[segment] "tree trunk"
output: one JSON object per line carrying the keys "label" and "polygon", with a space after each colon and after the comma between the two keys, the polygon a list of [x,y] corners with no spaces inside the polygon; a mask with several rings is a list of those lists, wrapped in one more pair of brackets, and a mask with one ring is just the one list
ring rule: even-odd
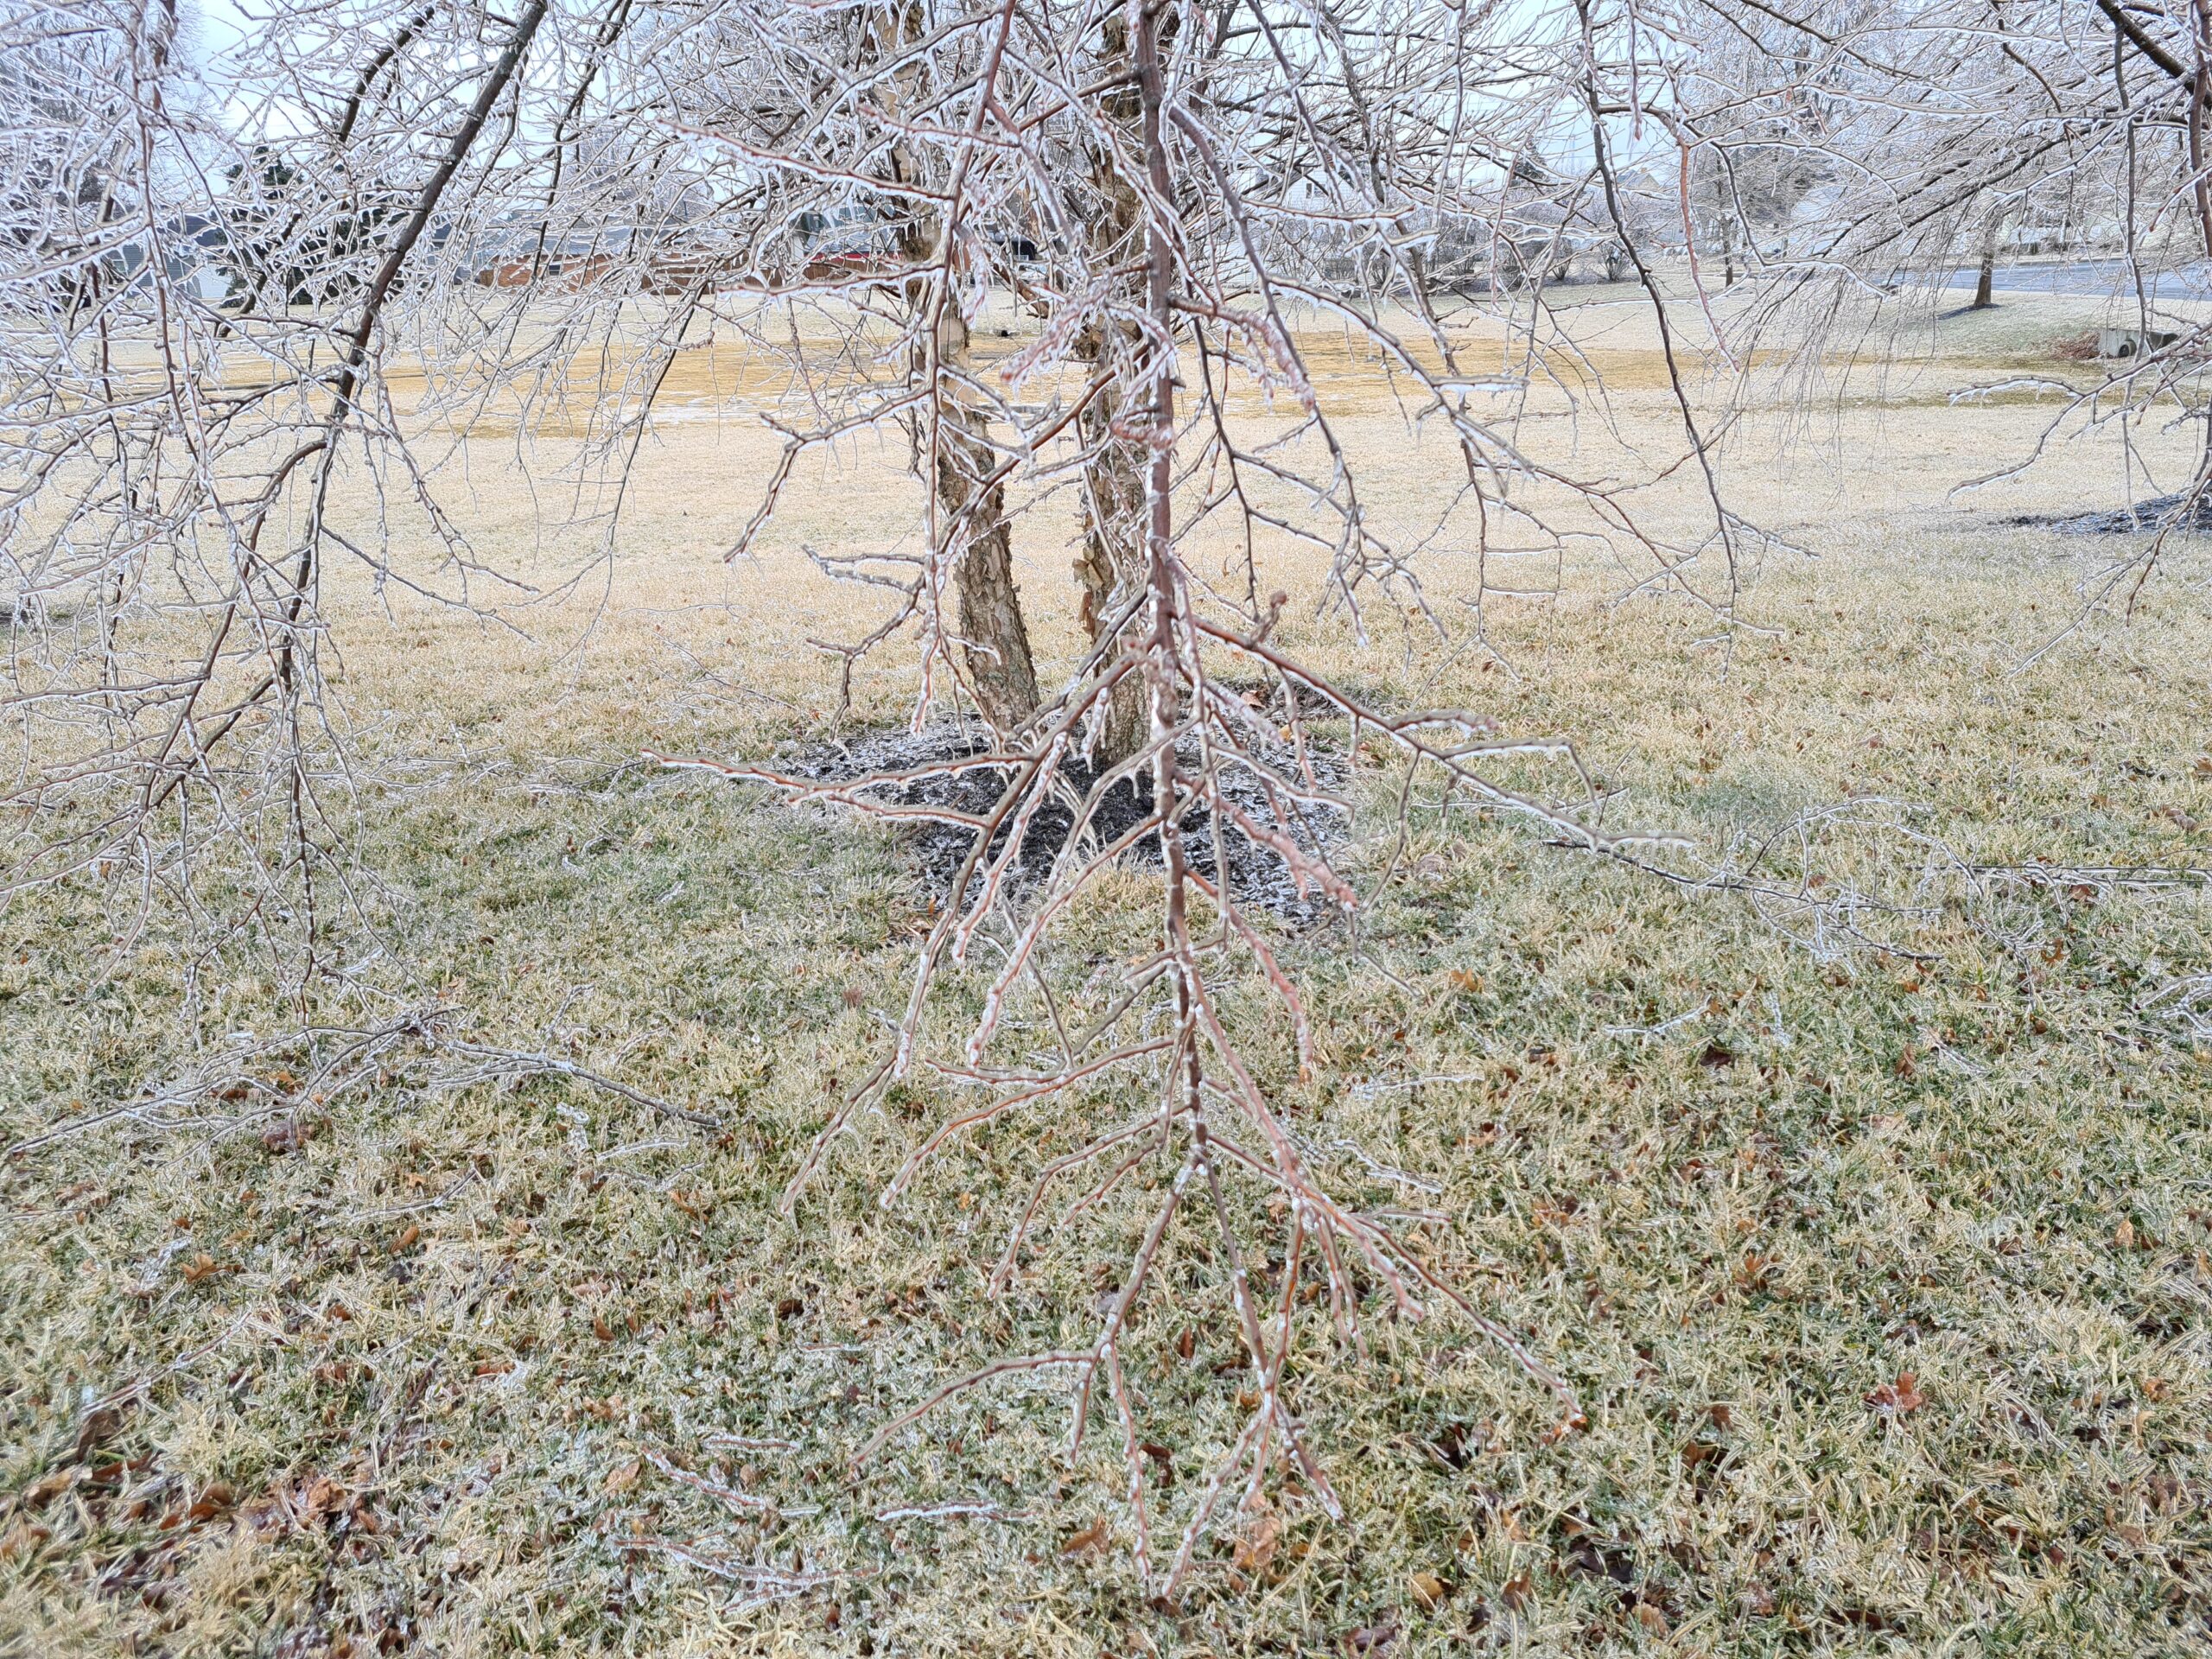
{"label": "tree trunk", "polygon": [[[1102,668],[1114,661],[1119,644],[1102,638],[1144,581],[1143,542],[1146,499],[1144,445],[1114,430],[1128,406],[1141,334],[1132,321],[1111,328],[1093,324],[1077,340],[1077,355],[1091,375],[1110,374],[1113,378],[1078,416],[1078,435],[1091,460],[1085,471],[1082,550],[1073,567],[1081,587],[1081,618]],[[1135,266],[1141,253],[1140,196],[1103,147],[1093,147],[1090,156],[1090,195],[1078,219],[1086,227],[1087,252],[1094,270]],[[1135,752],[1141,738],[1146,715],[1141,675],[1125,677],[1110,696],[1096,750],[1102,766],[1111,766]],[[1125,22],[1119,13],[1109,13],[1103,27],[1104,67],[1128,78],[1101,99],[1101,113],[1135,139],[1141,125],[1141,98],[1130,71]],[[1141,302],[1141,278],[1132,278],[1128,300]]]}
{"label": "tree trunk", "polygon": [[1995,235],[1993,228],[1984,241],[1974,294],[1970,308],[1976,310],[1993,308],[1993,278],[1995,258]]}
{"label": "tree trunk", "polygon": [[[953,573],[962,663],[982,715],[995,729],[1008,733],[1026,724],[1039,707],[1039,692],[1014,573],[1010,530],[1001,484],[986,483],[1000,459],[986,441],[986,416],[965,404],[954,387],[941,401],[935,484],[938,500],[957,543]],[[945,367],[961,366],[966,359],[968,329],[956,316],[945,333],[957,335],[940,346]]]}
{"label": "tree trunk", "polygon": [[[950,564],[960,668],[986,721],[1002,734],[1020,728],[1036,714],[1040,700],[1031,649],[1014,575],[1010,527],[1001,484],[989,480],[1001,460],[988,441],[988,410],[969,403],[961,378],[969,366],[969,330],[952,295],[938,296],[929,280],[911,275],[904,284],[905,298],[914,311],[941,302],[941,315],[933,334],[916,341],[910,371],[929,396],[934,416],[934,455],[916,458],[930,472],[939,513],[937,555]],[[910,273],[946,259],[953,228],[932,211],[907,219],[898,232],[899,251]],[[923,34],[922,10],[911,0],[903,0],[874,25],[884,35],[884,56],[894,41],[913,42]],[[890,151],[895,177],[918,176],[918,163],[903,143]],[[884,95],[895,115],[905,81],[894,74]],[[869,58],[880,55],[872,40]]]}
{"label": "tree trunk", "polygon": [[[1094,647],[1132,597],[1142,575],[1141,537],[1146,502],[1142,446],[1111,434],[1110,429],[1125,404],[1120,386],[1110,387],[1079,417],[1081,437],[1094,455],[1084,480],[1083,544],[1074,569],[1082,588],[1081,617]],[[1141,675],[1130,675],[1118,683],[1110,696],[1096,751],[1102,764],[1115,764],[1134,751],[1141,737],[1144,716]],[[1098,652],[1101,667],[1109,664],[1116,652],[1110,648]]]}

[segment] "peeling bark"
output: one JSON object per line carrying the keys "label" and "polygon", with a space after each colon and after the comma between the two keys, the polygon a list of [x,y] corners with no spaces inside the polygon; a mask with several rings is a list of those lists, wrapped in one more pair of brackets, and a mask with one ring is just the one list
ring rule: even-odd
{"label": "peeling bark", "polygon": [[[1136,361],[1141,333],[1134,321],[1093,321],[1077,340],[1077,354],[1094,377],[1107,370],[1113,378],[1078,418],[1079,438],[1090,458],[1084,477],[1082,548],[1073,569],[1081,587],[1080,614],[1088,637],[1101,662],[1110,659],[1119,646],[1102,638],[1143,582],[1144,445],[1116,431],[1130,401],[1128,377]],[[1137,192],[1105,146],[1094,144],[1088,156],[1091,212],[1084,219],[1093,270],[1134,265],[1141,253],[1141,204]],[[1135,142],[1141,140],[1141,102],[1128,56],[1125,21],[1118,15],[1109,16],[1103,28],[1103,67],[1129,77],[1101,99],[1101,114]],[[1142,680],[1132,675],[1115,688],[1096,745],[1102,763],[1114,765],[1137,748],[1146,720]],[[1127,299],[1132,307],[1143,302],[1141,278],[1131,278]]]}
{"label": "peeling bark", "polygon": [[[1014,574],[1010,528],[1001,484],[988,482],[998,459],[986,440],[986,416],[961,400],[956,388],[943,399],[939,414],[939,440],[934,482],[939,504],[957,542],[952,572],[963,667],[985,719],[1001,731],[1016,731],[1037,712],[1039,695],[1031,649]],[[963,369],[968,353],[968,328],[956,315],[950,319],[940,344],[940,359],[946,369]]]}

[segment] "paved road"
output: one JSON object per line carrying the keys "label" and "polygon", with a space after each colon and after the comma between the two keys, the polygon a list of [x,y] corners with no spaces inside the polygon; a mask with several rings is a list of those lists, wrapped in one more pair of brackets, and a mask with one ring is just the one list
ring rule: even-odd
{"label": "paved road", "polygon": [[[2101,297],[2133,293],[2133,280],[2125,259],[2107,258],[2000,266],[1993,272],[1993,287],[1995,291],[2075,295]],[[2144,270],[2145,286],[2153,298],[2170,300],[2212,299],[2212,265],[2200,262],[2181,270]],[[1977,269],[1965,265],[1951,274],[1946,286],[1971,289],[1977,281]]]}

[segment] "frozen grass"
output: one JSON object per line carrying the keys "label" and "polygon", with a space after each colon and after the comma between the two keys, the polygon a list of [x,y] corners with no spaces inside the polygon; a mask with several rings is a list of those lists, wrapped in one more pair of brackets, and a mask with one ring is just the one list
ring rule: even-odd
{"label": "frozen grass", "polygon": [[[791,546],[864,539],[868,456],[726,586],[711,557],[764,451],[739,429],[672,423],[638,493],[612,609],[582,659],[558,656],[581,612],[543,614],[534,645],[419,610],[352,633],[340,679],[365,754],[365,868],[384,884],[385,950],[308,1012],[323,1026],[378,1027],[434,997],[449,1035],[565,1058],[725,1122],[710,1132],[561,1076],[430,1087],[455,1064],[403,1041],[331,1099],[298,1099],[312,1055],[260,1053],[213,1100],[92,1123],[183,1071],[181,948],[151,933],[108,983],[86,985],[112,924],[104,893],[75,887],[0,921],[0,1132],[10,1141],[86,1125],[0,1164],[0,1652],[1433,1654],[1490,1645],[1521,1651],[2183,1653],[2212,1649],[2212,1053],[2146,1010],[2160,986],[2212,969],[2212,892],[1967,881],[1932,846],[1979,866],[2212,864],[2212,631],[2202,553],[2185,550],[2125,628],[2101,624],[2016,674],[2069,612],[2082,544],[1993,525],[2002,512],[2107,501],[2081,475],[2039,476],[1967,512],[1939,490],[2032,429],[2033,409],[1946,409],[1927,379],[1982,371],[1942,358],[1889,403],[1840,415],[1847,467],[1812,444],[1745,459],[1746,506],[1824,556],[1770,561],[1753,610],[1783,632],[1738,639],[1726,675],[1685,607],[1606,604],[1618,570],[1572,569],[1558,604],[1491,610],[1504,668],[1391,639],[1365,655],[1314,623],[1301,643],[1376,691],[1457,700],[1580,741],[1628,820],[1691,831],[1716,859],[1813,806],[1860,800],[1780,868],[1899,902],[1879,950],[1809,950],[1739,898],[1684,892],[1428,802],[1417,813],[1408,878],[1360,922],[1289,937],[1331,1065],[1300,1084],[1255,995],[1236,1009],[1331,1178],[1370,1205],[1422,1213],[1427,1252],[1577,1385],[1590,1428],[1548,1445],[1548,1401],[1462,1329],[1377,1323],[1371,1363],[1310,1368],[1291,1385],[1352,1517],[1332,1527],[1292,1488],[1221,1541],[1179,1611],[1145,1605],[1123,1551],[1116,1450],[1096,1438],[1068,1464],[1061,1394],[1018,1380],[969,1396],[855,1471],[849,1455],[883,1420],[990,1357],[1057,1345],[1114,1282],[1143,1193],[1033,1253],[1007,1300],[982,1294],[1007,1213],[1039,1164],[1116,1101],[1077,1102],[940,1161],[893,1212],[872,1198],[938,1100],[919,1085],[867,1121],[791,1220],[774,1208],[798,1150],[872,1052],[925,900],[886,837],[633,763],[639,747],[756,752],[802,734],[824,677],[802,638],[851,622],[849,601],[796,576]],[[1150,1306],[1128,1345],[1180,1503],[1238,1421],[1224,1307]],[[1141,872],[1110,882],[1052,969],[1074,1000],[1144,940]],[[200,969],[200,1035],[296,1026],[270,966],[237,948]],[[1411,508],[1425,492],[1421,454],[1379,416],[1358,432],[1383,469],[1370,499]],[[1073,645],[1057,546],[1028,538],[1028,593],[1050,655]],[[518,545],[537,510],[485,455],[479,535]],[[752,1516],[665,1472],[656,1457],[779,1509]],[[768,1605],[760,1566],[822,1581]],[[890,673],[863,680],[862,718],[897,706]],[[1624,435],[1657,437],[1656,405],[1628,397]],[[718,1578],[659,1542],[753,1573]]]}

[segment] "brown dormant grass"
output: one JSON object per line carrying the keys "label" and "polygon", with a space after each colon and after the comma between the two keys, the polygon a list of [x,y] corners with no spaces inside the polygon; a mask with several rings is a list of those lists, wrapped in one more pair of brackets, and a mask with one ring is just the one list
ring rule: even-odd
{"label": "brown dormant grass", "polygon": [[[2025,444],[2042,416],[2029,401],[1953,407],[1948,392],[2043,355],[2086,311],[2050,303],[1961,321],[1924,362],[1790,425],[1756,414],[1733,442],[1740,505],[1818,557],[1770,554],[1732,650],[1681,602],[1615,597],[1644,570],[1579,554],[1551,601],[1491,603],[1492,658],[1385,627],[1365,652],[1309,613],[1297,643],[1373,693],[1459,702],[1578,741],[1622,822],[1688,832],[1715,864],[1823,807],[1764,867],[1814,899],[1856,890],[1881,950],[1808,946],[1802,917],[1601,863],[1429,800],[1416,806],[1405,879],[1359,922],[1287,937],[1328,1065],[1299,1083],[1255,993],[1234,1007],[1320,1163],[1576,1385],[1590,1426],[1551,1443],[1549,1402],[1465,1329],[1376,1323],[1373,1357],[1291,1381],[1351,1519],[1332,1526],[1293,1484],[1224,1534],[1176,1611],[1135,1594],[1110,1435],[1065,1462],[1062,1395],[1033,1377],[975,1392],[855,1470],[867,1436],[958,1371],[1080,1330],[1152,1205],[1128,1192],[1036,1250],[1004,1300],[984,1290],[1010,1209],[1073,1128],[1049,1119],[957,1149],[887,1214],[872,1199],[938,1102],[918,1084],[861,1123],[792,1219],[774,1205],[799,1148],[874,1052],[927,900],[887,836],[635,761],[639,749],[759,755],[830,710],[830,665],[805,639],[858,632],[870,601],[811,576],[800,547],[849,551],[898,533],[899,453],[850,451],[817,474],[753,566],[719,563],[772,449],[725,397],[746,366],[699,362],[643,449],[611,574],[516,616],[530,639],[415,606],[340,600],[339,687],[362,760],[363,894],[382,925],[313,1018],[372,1028],[433,1001],[449,1036],[565,1059],[721,1122],[707,1131],[568,1076],[483,1077],[397,1041],[359,1075],[311,1089],[308,1056],[258,1050],[218,1098],[166,1109],[190,963],[158,929],[96,985],[109,899],[73,887],[0,916],[0,1136],[43,1141],[0,1166],[0,1652],[1224,1655],[1511,1651],[2185,1653],[2212,1647],[2212,1046],[2160,1010],[2160,988],[2211,970],[2212,896],[2202,884],[2124,885],[2096,871],[2212,865],[2212,630],[2202,552],[2181,547],[2126,623],[2095,621],[2022,671],[2074,615],[2079,577],[2109,550],[2003,518],[2116,499],[2116,476],[2076,459],[1973,498],[1945,490]],[[1240,1420],[1225,1307],[1151,1307],[1128,1341],[1132,1381],[1173,1432],[1148,1453],[1179,1503]],[[561,532],[560,446],[485,431],[467,449],[470,534],[548,586],[583,563],[595,531]],[[1650,346],[1627,310],[1591,312],[1582,336],[1617,386],[1617,428],[1545,392],[1527,416],[1546,453],[1668,442]],[[1444,466],[1349,353],[1332,363],[1376,512],[1413,523]],[[197,966],[190,1020],[207,1042],[296,1025],[270,965],[239,948]],[[1072,653],[1071,499],[1022,528],[1025,591],[1045,658]],[[1144,942],[1135,870],[1093,901],[1052,973],[1076,1005]],[[854,725],[893,718],[908,688],[888,664],[862,675]],[[1319,573],[1277,558],[1264,576],[1311,599]],[[1389,848],[1381,810],[1352,861],[1371,874]],[[2053,881],[1972,872],[2045,863]]]}

